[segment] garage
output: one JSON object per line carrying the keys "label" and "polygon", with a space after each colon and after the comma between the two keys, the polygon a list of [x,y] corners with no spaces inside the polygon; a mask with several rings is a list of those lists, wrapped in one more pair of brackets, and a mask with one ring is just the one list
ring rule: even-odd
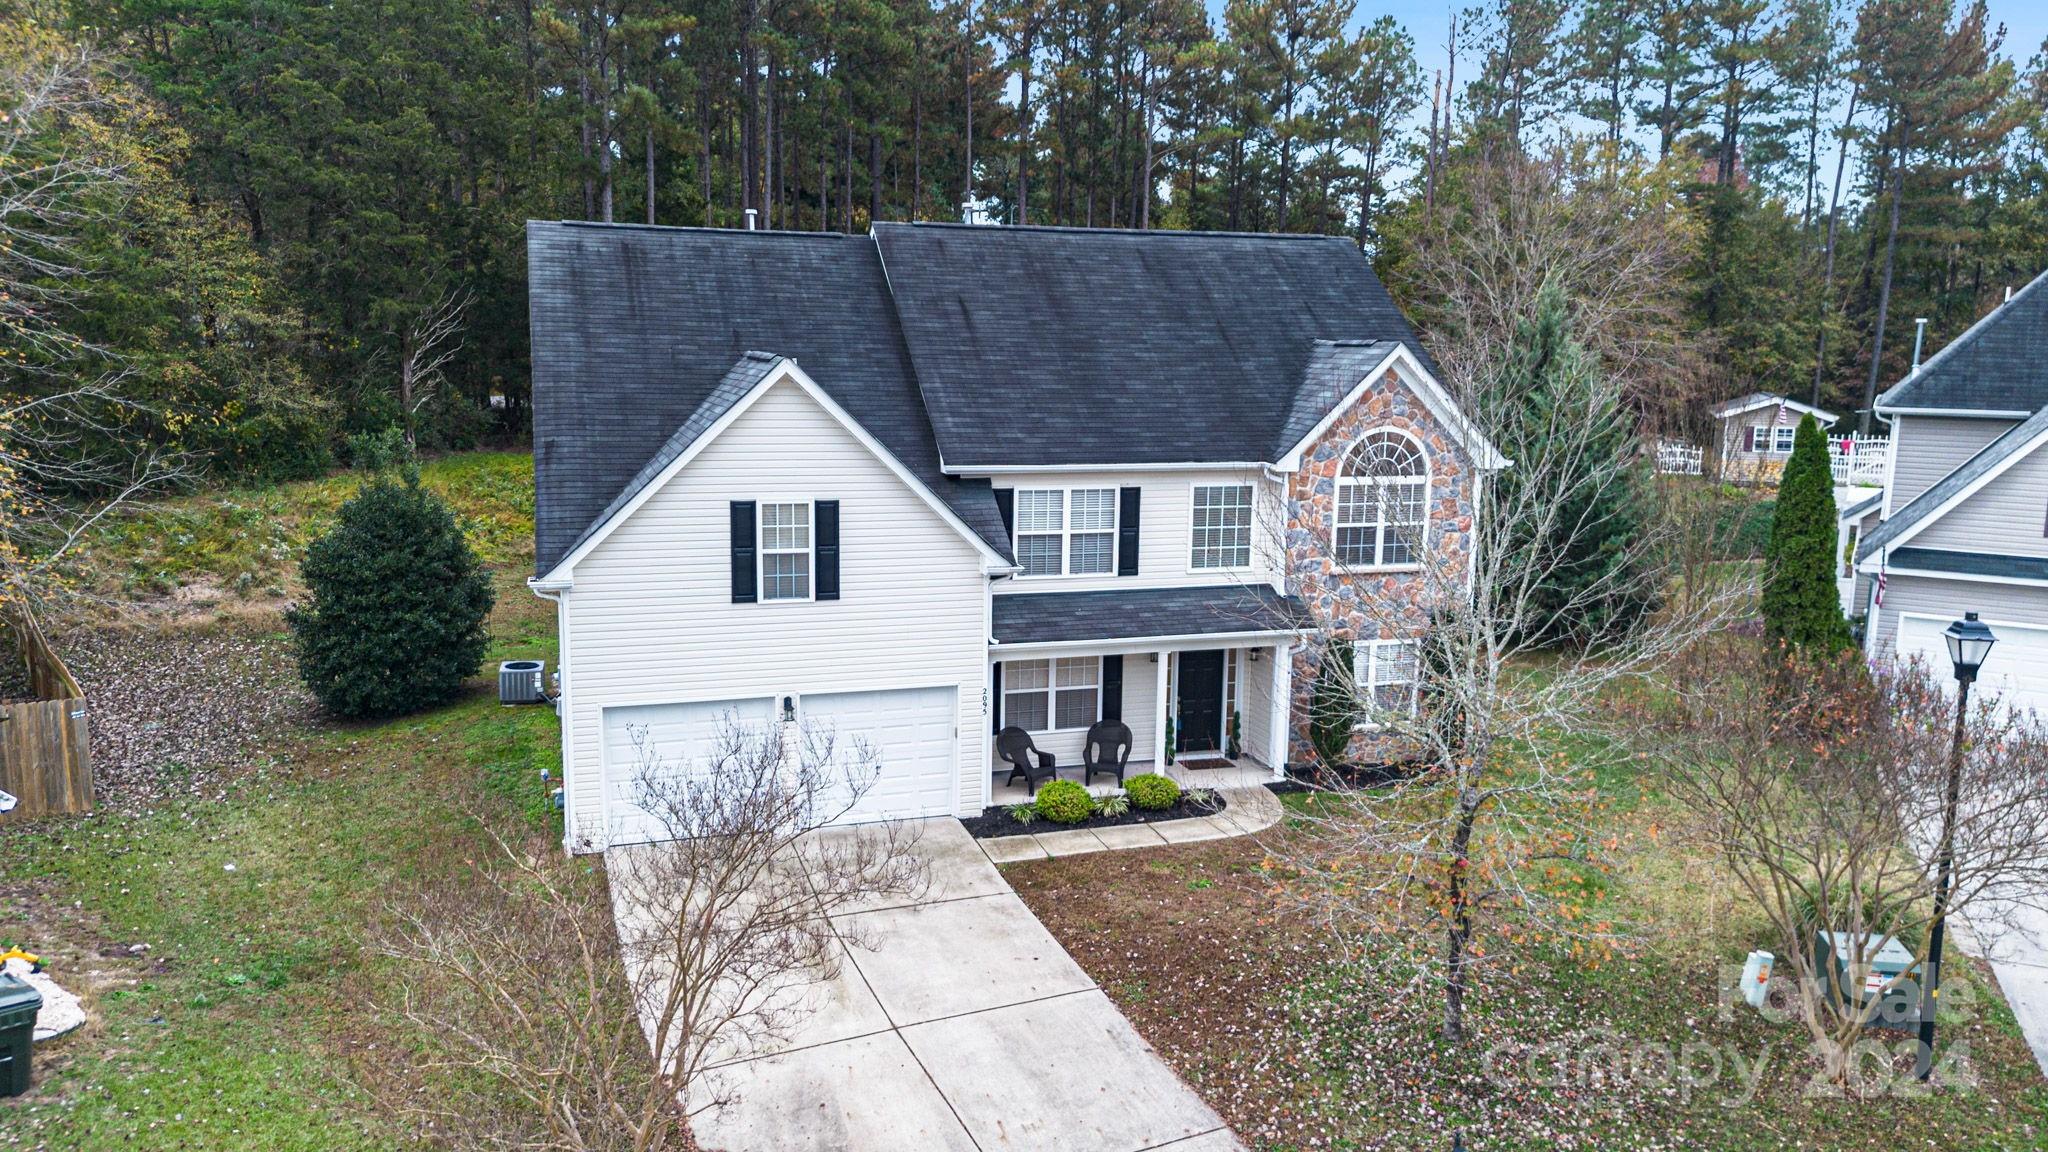
{"label": "garage", "polygon": [[[860,764],[859,745],[873,750],[879,775],[841,821],[847,823],[952,814],[959,771],[956,688],[950,687],[805,694],[798,698],[800,718],[806,725],[834,733],[836,758],[849,776]],[[778,702],[774,696],[697,702],[613,707],[604,709],[604,761],[606,821],[612,845],[669,839],[664,821],[641,807],[643,792],[640,748],[645,747],[659,755],[659,770],[666,779],[702,766],[704,754],[726,723],[761,732],[776,722]],[[644,744],[636,743],[636,735],[644,732]]]}
{"label": "garage", "polygon": [[[1981,673],[1976,690],[1996,693],[2010,705],[2037,711],[2048,718],[2048,628],[1986,619],[1998,639]],[[1946,617],[1932,617],[1909,613],[1901,615],[1897,651],[1903,662],[1918,657],[1945,683],[1953,673],[1942,631],[1961,613]]]}
{"label": "garage", "polygon": [[834,733],[836,757],[850,767],[859,762],[856,743],[863,742],[874,754],[880,774],[844,820],[848,823],[948,815],[955,811],[955,789],[960,777],[957,691],[956,687],[807,694],[798,703],[804,723]]}

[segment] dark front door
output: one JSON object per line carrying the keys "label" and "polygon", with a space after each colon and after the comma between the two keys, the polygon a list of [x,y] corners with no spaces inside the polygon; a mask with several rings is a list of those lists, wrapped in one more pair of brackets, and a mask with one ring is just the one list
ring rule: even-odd
{"label": "dark front door", "polygon": [[1220,649],[1180,652],[1177,693],[1176,750],[1182,754],[1219,751],[1222,746],[1224,652]]}

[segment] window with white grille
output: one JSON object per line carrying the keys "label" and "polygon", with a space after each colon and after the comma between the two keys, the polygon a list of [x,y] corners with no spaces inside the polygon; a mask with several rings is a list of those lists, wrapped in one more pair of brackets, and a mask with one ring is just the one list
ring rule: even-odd
{"label": "window with white grille", "polygon": [[1198,569],[1233,569],[1249,567],[1252,525],[1252,489],[1250,485],[1198,485],[1193,489],[1191,535],[1191,567]]}
{"label": "window with white grille", "polygon": [[1359,568],[1408,566],[1419,563],[1427,528],[1428,464],[1419,440],[1399,430],[1383,429],[1369,434],[1346,454],[1337,479],[1334,536],[1335,559],[1340,566]]}
{"label": "window with white grille", "polygon": [[760,507],[760,556],[762,600],[805,600],[811,597],[811,504],[804,503],[763,503]]}

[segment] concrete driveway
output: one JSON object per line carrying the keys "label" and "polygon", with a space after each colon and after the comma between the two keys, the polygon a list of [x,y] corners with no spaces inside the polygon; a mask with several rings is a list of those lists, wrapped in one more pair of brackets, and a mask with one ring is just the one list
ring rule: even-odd
{"label": "concrete driveway", "polygon": [[1991,965],[1999,985],[2044,1075],[2048,1075],[2048,913],[2034,906],[1986,900],[1988,906],[1961,923],[1956,942],[1970,954],[1985,959]]}
{"label": "concrete driveway", "polygon": [[863,908],[828,918],[837,933],[858,935],[874,947],[848,949],[837,979],[796,989],[810,1013],[785,1043],[764,1051],[737,1052],[713,1068],[699,1098],[733,1101],[696,1117],[695,1132],[705,1147],[734,1152],[927,1152],[1020,1150],[1223,1152],[1243,1148],[1219,1117],[1176,1077],[1019,899],[956,820],[924,821],[918,851],[931,866],[932,889],[916,902]]}

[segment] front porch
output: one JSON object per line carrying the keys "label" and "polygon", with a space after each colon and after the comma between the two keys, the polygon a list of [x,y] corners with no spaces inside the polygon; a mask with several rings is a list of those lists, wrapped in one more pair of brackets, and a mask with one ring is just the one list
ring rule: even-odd
{"label": "front porch", "polygon": [[[1218,759],[1201,762],[1195,766],[1177,762],[1166,767],[1164,774],[1173,779],[1185,790],[1199,788],[1213,790],[1259,787],[1285,777],[1257,759],[1245,757],[1238,760]],[[1007,807],[1028,802],[1031,798],[1024,781],[1020,778],[1009,784],[1009,767],[1005,765],[992,774],[989,805]],[[1106,796],[1118,791],[1115,778],[1098,772],[1093,783],[1085,785],[1092,796]],[[1077,762],[1071,765],[1062,761],[1057,767],[1058,779],[1083,783],[1083,767]],[[1126,779],[1154,770],[1154,762],[1132,759],[1126,771]]]}

